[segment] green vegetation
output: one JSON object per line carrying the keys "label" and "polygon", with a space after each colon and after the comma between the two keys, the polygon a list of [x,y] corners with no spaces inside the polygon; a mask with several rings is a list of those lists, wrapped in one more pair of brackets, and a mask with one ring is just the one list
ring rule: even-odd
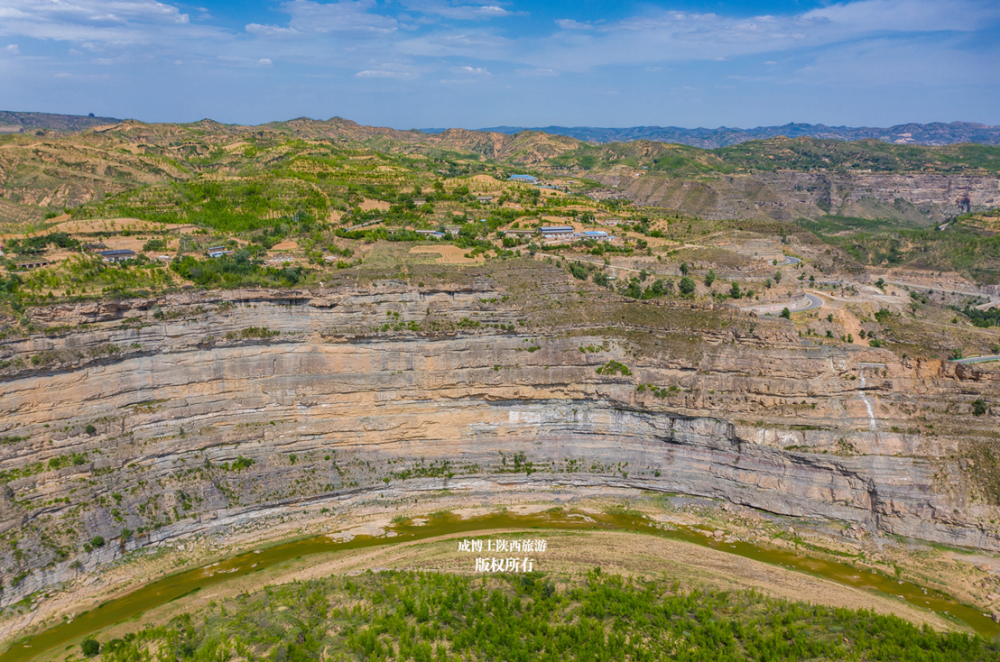
{"label": "green vegetation", "polygon": [[79,249],[80,243],[65,232],[54,232],[44,235],[38,235],[21,239],[12,239],[4,245],[5,250],[17,255],[28,256],[40,254],[50,245],[65,249]]}
{"label": "green vegetation", "polygon": [[271,287],[291,287],[299,283],[305,275],[305,269],[300,266],[279,268],[264,266],[260,260],[251,260],[248,250],[241,250],[232,255],[224,255],[220,257],[199,260],[189,255],[175,260],[169,268],[183,278],[194,282],[203,287],[230,288],[250,286]]}
{"label": "green vegetation", "polygon": [[608,170],[617,166],[624,166],[637,169],[646,167],[649,171],[678,176],[692,176],[708,174],[714,172],[732,172],[731,168],[713,153],[693,147],[645,141],[636,141],[625,143],[611,143],[599,145],[580,144],[577,148],[548,160],[549,165],[560,167],[578,167],[584,170]]}
{"label": "green vegetation", "polygon": [[190,223],[210,227],[223,232],[243,232],[274,226],[273,216],[284,217],[286,221],[306,223],[327,213],[329,204],[322,194],[305,183],[287,180],[270,174],[234,181],[220,182],[200,179],[153,188],[135,189],[111,198],[99,205],[74,209],[74,217],[87,218],[127,217],[166,223]]}
{"label": "green vegetation", "polygon": [[727,174],[743,171],[770,171],[790,169],[806,172],[825,171],[841,172],[862,171],[893,173],[898,172],[993,173],[1000,172],[1000,147],[981,145],[954,145],[942,147],[891,144],[875,139],[850,142],[803,137],[792,139],[780,137],[753,141],[713,150],[641,140],[632,142],[594,145],[580,144],[577,148],[550,159],[547,163],[553,166],[606,171],[619,166],[682,177],[692,177],[710,174]]}
{"label": "green vegetation", "polygon": [[937,271],[957,271],[980,283],[993,284],[1000,282],[1000,234],[995,234],[961,224],[953,225],[945,231],[923,228],[915,223],[901,223],[895,220],[873,220],[831,216],[827,216],[818,220],[800,219],[798,225],[814,233],[823,241],[841,249],[860,264],[876,266],[903,267]]}
{"label": "green vegetation", "polygon": [[249,468],[255,464],[255,460],[251,458],[247,458],[243,456],[238,456],[237,460],[234,460],[230,467],[233,471],[239,472]]}
{"label": "green vegetation", "polygon": [[86,638],[81,644],[81,652],[87,657],[93,657],[99,654],[101,650],[100,642],[92,638]]}
{"label": "green vegetation", "polygon": [[974,308],[970,306],[966,306],[962,312],[969,318],[975,326],[982,328],[988,328],[1000,326],[1000,308],[995,308],[985,311]]}
{"label": "green vegetation", "polygon": [[214,602],[198,614],[183,614],[164,626],[149,627],[106,643],[101,654],[107,662],[135,662],[152,659],[203,662],[238,658],[304,662],[308,660],[450,662],[478,660],[544,661],[673,660],[725,662],[732,660],[885,660],[974,662],[997,659],[998,644],[962,634],[939,634],[926,627],[920,629],[896,617],[774,600],[753,592],[684,591],[667,581],[636,581],[594,570],[581,577],[551,577],[538,573],[481,577],[435,573],[386,572],[349,578],[336,577],[274,586],[218,604]]}
{"label": "green vegetation", "polygon": [[941,147],[930,147],[914,145],[896,145],[873,139],[852,142],[807,138],[776,138],[748,142],[711,151],[728,166],[740,170],[757,170],[772,171],[782,169],[790,169],[807,172],[820,170],[827,171],[918,172],[1000,172],[1000,147],[970,144]]}
{"label": "green vegetation", "polygon": [[272,331],[264,327],[249,327],[237,332],[236,331],[228,332],[225,337],[226,340],[251,339],[268,339],[280,335],[280,331]]}
{"label": "green vegetation", "polygon": [[598,375],[612,376],[618,374],[625,376],[631,376],[632,374],[631,370],[625,365],[612,359],[602,366],[597,368],[596,371]]}
{"label": "green vegetation", "polygon": [[972,412],[974,416],[981,416],[986,414],[989,410],[989,406],[986,401],[981,398],[976,399],[978,400],[973,401],[972,406]]}

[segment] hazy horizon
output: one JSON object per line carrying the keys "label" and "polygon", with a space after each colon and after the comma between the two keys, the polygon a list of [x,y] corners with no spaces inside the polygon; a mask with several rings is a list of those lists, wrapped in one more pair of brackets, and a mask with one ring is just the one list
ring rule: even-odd
{"label": "hazy horizon", "polygon": [[853,127],[960,121],[1000,125],[1000,6],[979,0],[860,0],[838,3],[784,0],[761,2],[553,2],[422,0],[290,0],[279,2],[213,0],[198,6],[148,0],[120,0],[111,6],[99,0],[4,0],[0,7],[0,106],[44,112],[129,117],[149,122],[214,120],[225,123],[260,124],[286,117],[345,117],[362,124],[398,128],[524,126],[606,127],[669,126],[690,128],[779,126],[791,122]]}

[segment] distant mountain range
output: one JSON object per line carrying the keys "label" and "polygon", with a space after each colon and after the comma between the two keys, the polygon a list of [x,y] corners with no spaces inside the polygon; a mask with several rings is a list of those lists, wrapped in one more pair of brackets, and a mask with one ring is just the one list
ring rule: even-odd
{"label": "distant mountain range", "polygon": [[103,117],[53,114],[45,113],[0,111],[0,133],[22,133],[32,130],[76,131],[103,125],[116,124],[122,121],[118,119]]}
{"label": "distant mountain range", "polygon": [[[862,127],[832,127],[821,124],[790,123],[785,125],[747,129],[725,127],[688,129],[676,127],[646,126],[623,128],[577,127],[550,126],[533,128],[500,126],[474,130],[483,133],[489,132],[512,135],[527,131],[567,137],[591,143],[624,143],[642,140],[682,144],[705,149],[712,149],[734,145],[752,140],[765,139],[781,136],[792,138],[804,137],[845,141],[876,139],[889,143],[937,146],[961,143],[974,143],[986,145],[1000,145],[1000,127],[968,122],[905,124],[884,128]],[[122,121],[116,118],[27,112],[0,111],[0,133],[24,133],[41,130],[78,131],[104,125],[118,124]],[[449,130],[441,128],[420,129],[423,134],[440,134]]]}
{"label": "distant mountain range", "polygon": [[[943,145],[961,143],[975,143],[989,145],[1000,145],[1000,127],[966,122],[953,123],[905,124],[884,128],[860,127],[832,127],[820,124],[790,123],[786,125],[748,129],[721,127],[714,129],[703,128],[689,129],[674,127],[647,126],[624,128],[574,127],[551,126],[530,128],[502,126],[479,129],[479,131],[509,134],[532,131],[565,136],[592,143],[630,142],[644,140],[683,144],[706,149],[712,149],[741,143],[752,140],[778,137],[807,137],[848,141],[875,139],[896,144]],[[444,129],[424,129],[424,133],[441,133]]]}

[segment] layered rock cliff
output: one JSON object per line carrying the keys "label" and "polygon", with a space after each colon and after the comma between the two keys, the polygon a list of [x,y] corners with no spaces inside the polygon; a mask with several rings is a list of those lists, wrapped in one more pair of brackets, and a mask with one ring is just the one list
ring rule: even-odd
{"label": "layered rock cliff", "polygon": [[[668,306],[608,300],[594,321],[573,312],[564,324],[528,313],[523,300],[486,278],[468,284],[425,288],[394,282],[313,292],[244,291],[57,306],[29,312],[49,332],[0,340],[0,560],[3,606],[123,552],[167,539],[257,521],[312,503],[363,492],[395,499],[428,490],[488,489],[500,484],[620,486],[714,497],[786,515],[866,523],[878,531],[1000,551],[996,506],[968,471],[967,445],[995,442],[996,416],[968,417],[971,400],[1000,394],[997,372],[901,360],[882,350],[814,345],[797,337],[783,321],[757,319],[730,309]],[[566,285],[557,306],[568,306],[574,287]]]}

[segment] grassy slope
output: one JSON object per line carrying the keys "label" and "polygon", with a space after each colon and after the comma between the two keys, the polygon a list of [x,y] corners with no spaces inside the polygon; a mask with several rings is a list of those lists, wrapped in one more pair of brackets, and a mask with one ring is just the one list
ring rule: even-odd
{"label": "grassy slope", "polygon": [[905,224],[901,227],[897,222],[831,216],[817,220],[801,219],[797,224],[814,233],[828,243],[842,249],[861,264],[888,267],[905,267],[934,271],[957,271],[976,283],[993,284],[1000,282],[1000,237],[990,224],[997,216],[989,214],[978,214],[970,217],[970,222],[956,222],[943,231],[919,227],[915,224]]}
{"label": "grassy slope", "polygon": [[585,170],[607,171],[617,165],[648,169],[652,172],[681,176],[790,169],[803,172],[824,171],[846,172],[851,170],[890,173],[934,172],[943,173],[994,174],[1000,172],[1000,147],[968,144],[934,147],[889,144],[876,140],[853,142],[807,138],[775,138],[748,142],[735,146],[711,150],[646,141],[597,145],[581,144],[577,149],[548,160],[549,165],[561,167],[579,167]]}
{"label": "grassy slope", "polygon": [[418,662],[465,660],[655,660],[664,659],[713,660],[890,659],[975,661],[997,658],[1000,648],[980,638],[922,630],[898,618],[844,609],[832,609],[770,599],[755,593],[682,591],[668,581],[638,582],[601,574],[599,568],[583,577],[549,577],[539,574],[474,577],[447,574],[371,573],[354,578],[334,577],[269,588],[210,606],[201,613],[181,615],[165,626],[145,628],[132,638],[107,642],[102,657],[108,662],[133,662],[156,650],[160,659],[193,660],[241,659],[306,660],[414,660]]}

